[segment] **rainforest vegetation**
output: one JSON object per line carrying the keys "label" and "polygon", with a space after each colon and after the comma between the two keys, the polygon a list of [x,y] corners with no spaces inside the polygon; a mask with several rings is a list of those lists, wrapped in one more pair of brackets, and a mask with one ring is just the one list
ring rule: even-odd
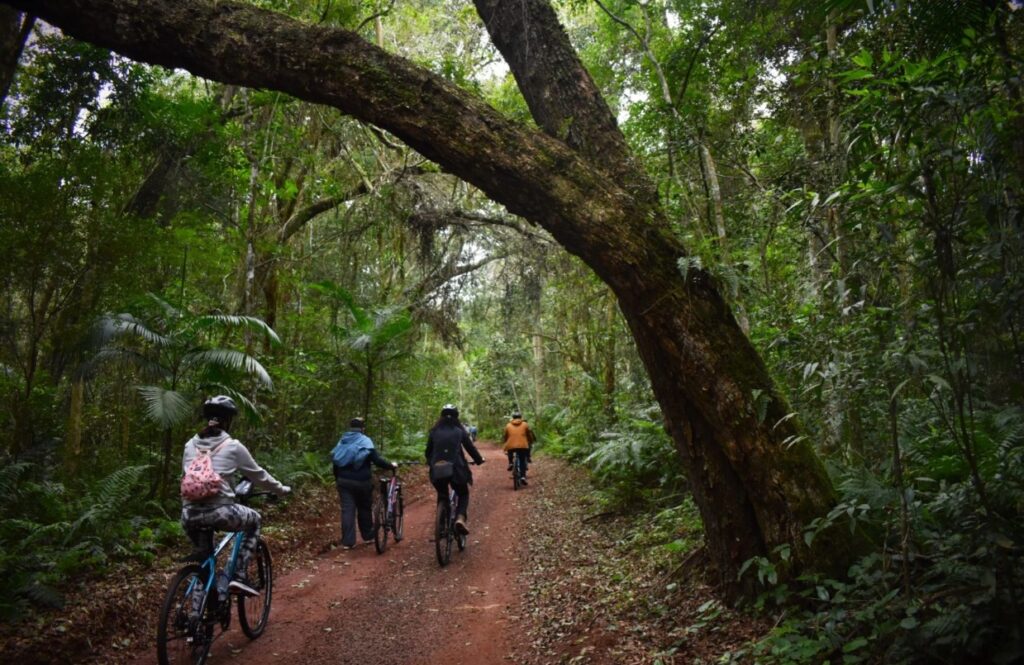
{"label": "rainforest vegetation", "polygon": [[[60,608],[67,586],[125,561],[146,562],[183,540],[177,508],[182,443],[196,430],[202,397],[228,393],[245,406],[237,434],[275,476],[297,487],[325,482],[328,452],[352,415],[363,415],[385,455],[416,460],[441,404],[454,401],[485,438],[496,438],[512,409],[521,409],[539,435],[538,451],[586,468],[606,511],[667,522],[658,544],[681,562],[703,547],[706,579],[730,605],[772,617],[769,629],[732,658],[739,662],[1020,662],[1024,655],[1024,133],[1024,7],[1016,0],[291,0],[0,0],[0,495],[0,618],[15,623]],[[699,528],[703,536],[680,541],[672,521]]]}

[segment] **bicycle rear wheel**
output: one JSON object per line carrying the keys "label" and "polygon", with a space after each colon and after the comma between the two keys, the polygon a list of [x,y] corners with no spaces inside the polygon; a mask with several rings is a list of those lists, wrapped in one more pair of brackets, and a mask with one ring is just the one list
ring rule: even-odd
{"label": "bicycle rear wheel", "polygon": [[373,522],[374,540],[375,548],[378,554],[382,554],[387,549],[389,526],[387,520],[387,494],[379,491],[373,503]]}
{"label": "bicycle rear wheel", "polygon": [[251,586],[259,592],[256,596],[238,595],[238,612],[240,625],[245,635],[251,639],[256,639],[263,633],[268,622],[271,605],[273,586],[273,572],[272,561],[268,546],[261,538],[257,543],[255,550],[249,560],[246,573]]}
{"label": "bicycle rear wheel", "polygon": [[452,539],[453,534],[450,525],[450,515],[448,502],[443,500],[438,502],[435,526],[435,546],[437,558],[439,563],[442,567],[447,565],[450,560]]}
{"label": "bicycle rear wheel", "polygon": [[205,662],[213,641],[214,622],[204,620],[200,613],[206,610],[206,593],[203,569],[197,565],[189,565],[180,570],[170,584],[161,609],[157,632],[157,652],[159,665],[201,665]]}
{"label": "bicycle rear wheel", "polygon": [[521,488],[522,474],[522,466],[521,455],[518,451],[513,453],[513,478],[514,492]]}
{"label": "bicycle rear wheel", "polygon": [[396,543],[400,541],[404,538],[404,507],[403,498],[399,487],[396,499],[393,517],[394,521],[394,539]]}

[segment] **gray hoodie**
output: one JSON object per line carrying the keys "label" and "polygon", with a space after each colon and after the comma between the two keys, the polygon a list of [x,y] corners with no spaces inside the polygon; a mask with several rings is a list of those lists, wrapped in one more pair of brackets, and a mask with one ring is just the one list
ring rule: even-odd
{"label": "gray hoodie", "polygon": [[184,506],[197,505],[211,506],[233,504],[235,500],[233,481],[237,471],[253,483],[255,489],[270,491],[280,496],[285,494],[284,486],[258,465],[244,445],[237,440],[233,439],[224,431],[217,435],[209,438],[201,438],[197,435],[192,437],[185,445],[182,463],[183,475],[200,449],[209,450],[217,445],[222,444],[212,456],[213,469],[221,476],[221,488],[217,495],[201,502],[182,501]]}

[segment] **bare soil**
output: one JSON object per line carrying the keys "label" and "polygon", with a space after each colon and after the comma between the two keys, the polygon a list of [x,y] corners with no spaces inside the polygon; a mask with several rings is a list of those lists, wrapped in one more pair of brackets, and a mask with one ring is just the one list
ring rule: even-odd
{"label": "bare soil", "polygon": [[[260,639],[249,641],[234,622],[214,643],[210,663],[359,663],[368,665],[446,663],[484,664],[510,662],[537,665],[552,663],[710,663],[762,633],[768,626],[724,607],[703,580],[704,559],[696,552],[674,560],[656,545],[636,539],[639,517],[604,513],[592,499],[587,474],[555,459],[539,458],[531,469],[530,486],[514,492],[503,453],[492,442],[479,445],[489,463],[475,468],[469,510],[471,534],[465,552],[453,549],[451,563],[442,569],[436,560],[433,535],[436,496],[421,466],[404,472],[405,538],[378,556],[372,543],[341,550],[337,497],[332,487],[309,487],[284,505],[265,509],[265,532],[274,557],[275,583],[270,625]],[[18,625],[0,627],[0,663],[155,663],[156,618],[168,581],[179,565],[167,554],[154,565],[129,567],[85,581],[69,596],[66,608]]]}
{"label": "bare soil", "polygon": [[[475,468],[469,506],[470,534],[465,552],[453,550],[450,564],[442,569],[436,558],[433,536],[436,496],[428,486],[405,505],[405,536],[400,543],[391,543],[382,556],[377,554],[371,541],[350,550],[332,547],[307,565],[276,578],[270,623],[262,638],[250,642],[235,624],[215,642],[209,663],[242,662],[253,665],[287,662],[308,664],[345,663],[389,664],[458,662],[499,663],[509,651],[508,618],[517,608],[522,589],[517,589],[515,543],[521,522],[516,506],[520,497],[514,493],[501,450],[485,444],[480,447],[491,463]],[[152,663],[152,650],[138,654],[135,663]],[[413,473],[426,474],[419,467]]]}

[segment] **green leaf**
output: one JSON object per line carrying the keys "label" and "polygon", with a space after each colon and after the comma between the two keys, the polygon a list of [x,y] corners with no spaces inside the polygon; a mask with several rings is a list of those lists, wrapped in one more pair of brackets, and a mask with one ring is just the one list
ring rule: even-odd
{"label": "green leaf", "polygon": [[165,429],[171,429],[187,422],[192,414],[192,408],[187,398],[177,391],[167,390],[158,386],[139,386],[137,389],[144,401],[147,417]]}
{"label": "green leaf", "polygon": [[851,58],[854,63],[863,68],[870,68],[873,63],[873,56],[868,50],[862,50]]}
{"label": "green leaf", "polygon": [[199,367],[206,365],[244,372],[256,378],[267,388],[273,389],[273,382],[267,370],[253,357],[243,352],[230,349],[210,349],[190,353],[185,356],[183,362],[186,366]]}
{"label": "green leaf", "polygon": [[859,637],[843,645],[843,653],[851,653],[868,645],[869,641],[866,637]]}
{"label": "green leaf", "polygon": [[235,315],[205,315],[197,318],[198,327],[221,327],[226,328],[239,327],[255,331],[267,338],[275,346],[280,345],[281,341],[277,334],[268,324],[258,317]]}

